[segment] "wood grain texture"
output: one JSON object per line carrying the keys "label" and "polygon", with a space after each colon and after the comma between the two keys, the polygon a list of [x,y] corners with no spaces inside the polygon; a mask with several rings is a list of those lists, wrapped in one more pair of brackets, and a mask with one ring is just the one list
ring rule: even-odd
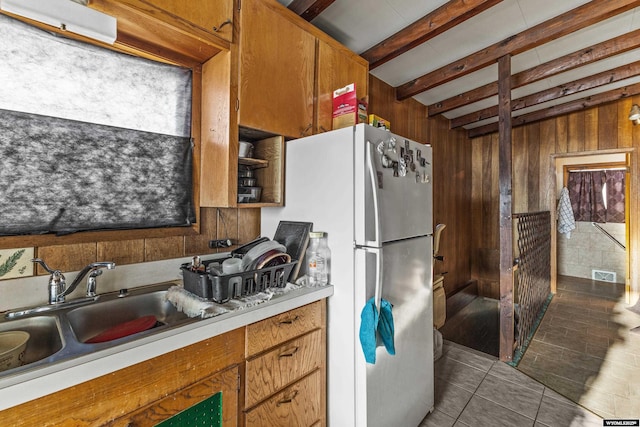
{"label": "wood grain texture", "polygon": [[498,60],[499,102],[499,184],[500,224],[499,234],[500,240],[500,361],[512,361],[513,353],[514,331],[513,271],[513,262],[512,191],[512,138],[511,115],[511,55],[505,55]]}
{"label": "wood grain texture", "polygon": [[136,239],[134,240],[126,240],[110,242],[97,242],[97,261],[110,261],[115,262],[116,266],[144,262],[144,239]]}
{"label": "wood grain texture", "polygon": [[[232,41],[233,31],[233,0],[217,0],[214,2],[207,0],[192,0],[188,2],[177,0],[138,0],[142,2],[150,4],[164,11],[168,12],[167,16],[178,20],[182,19],[186,21],[185,25],[191,24],[201,30],[215,35],[228,41]],[[227,25],[223,23],[230,21]]]}
{"label": "wood grain texture", "polygon": [[144,256],[145,262],[148,262],[181,257],[184,256],[184,236],[172,236],[174,237],[156,238],[145,239]]}
{"label": "wood grain texture", "polygon": [[301,337],[287,342],[257,357],[247,360],[246,365],[245,408],[250,408],[279,390],[301,378],[312,371],[321,367],[323,362],[322,332],[319,328]]}
{"label": "wood grain texture", "polygon": [[193,66],[204,62],[218,53],[229,49],[229,42],[209,31],[205,31],[194,24],[156,7],[143,0],[90,0],[90,7],[118,18],[118,36],[115,46],[124,50],[133,48],[172,62],[177,62]]}
{"label": "wood grain texture", "polygon": [[285,157],[285,142],[284,137],[279,136],[264,139],[254,142],[254,152],[253,157],[259,159],[268,160],[268,167],[254,170],[258,185],[262,187],[261,199],[259,203],[238,204],[239,207],[266,207],[283,206],[284,202]]}
{"label": "wood grain texture", "polygon": [[370,68],[373,69],[381,65],[444,32],[501,2],[503,0],[451,0],[425,16],[418,19],[408,26],[367,50],[361,54],[370,64]]}
{"label": "wood grain texture", "polygon": [[[563,72],[601,60],[637,48],[639,44],[640,29],[582,49],[560,57],[513,75],[513,88],[517,88]],[[428,106],[428,111],[430,116],[439,114],[497,95],[498,91],[498,86],[497,82],[492,82],[450,98]]]}
{"label": "wood grain texture", "polygon": [[[90,263],[98,261],[97,256],[97,247],[95,243],[83,243],[85,244],[61,245],[38,247],[36,251],[36,257],[43,259],[51,267],[62,271],[63,272],[80,270],[85,266]],[[49,274],[42,267],[38,265],[36,274]]]}
{"label": "wood grain texture", "polygon": [[141,409],[109,423],[109,427],[152,427],[188,408],[195,405],[220,392],[222,393],[222,426],[235,427],[238,423],[238,385],[239,371],[238,367],[233,367],[168,396]]}
{"label": "wood grain texture", "polygon": [[489,65],[505,55],[514,55],[568,34],[631,9],[638,5],[632,0],[593,0],[593,1],[564,13],[483,49],[410,81],[397,87],[397,95],[399,100],[406,99],[434,87],[470,73]]}
{"label": "wood grain texture", "polygon": [[321,420],[322,414],[320,401],[316,398],[322,392],[322,379],[321,370],[316,370],[311,374],[275,395],[262,404],[247,412],[245,416],[246,426],[258,427],[262,426],[271,427],[309,426]]}
{"label": "wood grain texture", "polygon": [[[244,330],[242,328],[217,336],[95,379],[0,412],[0,417],[4,425],[49,426],[86,426],[107,425],[114,420],[167,397],[242,361],[244,346]],[[90,404],[86,403],[90,396]]]}
{"label": "wood grain texture", "polygon": [[219,55],[204,63],[202,70],[202,111],[200,200],[201,206],[212,207],[235,206],[237,201],[237,181],[238,129],[231,111],[232,107],[235,103],[231,89],[232,85],[231,68],[234,53],[229,52]]}
{"label": "wood grain texture", "polygon": [[368,94],[368,66],[360,61],[355,60],[352,55],[347,55],[341,50],[323,40],[318,40],[316,63],[316,83],[317,87],[315,107],[316,122],[314,128],[315,133],[325,132],[332,129],[333,99],[333,91],[355,82],[357,99],[366,98]]}
{"label": "wood grain texture", "polygon": [[282,15],[282,10],[291,12],[269,0],[243,0],[241,12],[240,59],[240,77],[239,94],[240,100],[239,123],[250,128],[262,130],[292,138],[297,138],[305,134],[307,128],[310,135],[313,121],[315,55],[315,37]]}
{"label": "wood grain texture", "polygon": [[[631,148],[640,149],[640,127],[635,126],[627,119],[632,104],[640,101],[640,97],[636,95],[618,101],[605,107],[597,107],[545,120],[534,124],[524,125],[523,130],[513,129],[513,135],[525,135],[529,138],[526,148],[514,141],[513,150],[514,165],[517,161],[520,169],[514,169],[514,182],[520,182],[522,174],[527,176],[527,184],[514,187],[514,199],[526,198],[529,210],[549,210],[555,215],[557,199],[554,156],[569,154],[578,155],[606,150],[625,150]],[[479,216],[474,214],[474,224],[472,262],[474,266],[473,278],[486,279],[479,267],[483,266],[485,271],[494,271],[497,267],[497,260],[487,255],[487,251],[498,250],[499,245],[495,238],[500,234],[495,221],[496,216],[491,214],[491,208],[479,210]],[[637,193],[640,183],[640,167],[637,163],[637,152],[631,152],[631,173],[628,182],[630,193],[628,203],[630,236],[628,245],[630,261],[629,285],[632,290],[639,290],[638,269],[640,238],[640,215],[637,215],[639,199]],[[474,203],[487,204],[495,209],[499,207],[498,192],[489,186],[484,186],[476,180],[484,178],[480,171],[489,167],[484,159],[474,153],[487,152],[486,142],[489,136],[472,139],[472,168],[474,179],[473,185],[474,191],[473,197]],[[539,160],[537,176],[530,168],[537,167],[531,160],[535,149],[531,144],[538,144]],[[556,268],[556,259],[552,253],[552,286],[555,286]],[[533,207],[534,199],[528,192],[539,192],[537,208]],[[556,235],[552,232],[552,252],[555,248]],[[492,156],[491,164],[497,163],[497,158]],[[525,162],[517,159],[529,159]],[[493,268],[486,265],[493,263]]]}
{"label": "wood grain texture", "polygon": [[264,320],[247,326],[246,329],[246,357],[248,358],[291,339],[302,335],[314,329],[320,328],[323,324],[322,307],[323,302],[316,302]]}
{"label": "wood grain texture", "polygon": [[213,253],[217,250],[209,248],[208,244],[210,240],[217,239],[217,231],[216,208],[200,208],[200,232],[198,235],[190,236],[185,236],[185,256],[204,255],[202,254]]}

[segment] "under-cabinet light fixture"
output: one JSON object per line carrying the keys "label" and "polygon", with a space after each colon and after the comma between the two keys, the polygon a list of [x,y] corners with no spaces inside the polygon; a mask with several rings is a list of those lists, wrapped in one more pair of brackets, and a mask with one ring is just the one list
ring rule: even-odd
{"label": "under-cabinet light fixture", "polygon": [[117,36],[117,22],[116,18],[70,0],[0,0],[0,10],[4,11],[43,23],[74,33],[109,44],[113,44]]}
{"label": "under-cabinet light fixture", "polygon": [[634,125],[640,124],[640,108],[637,104],[633,104],[628,118],[632,121]]}

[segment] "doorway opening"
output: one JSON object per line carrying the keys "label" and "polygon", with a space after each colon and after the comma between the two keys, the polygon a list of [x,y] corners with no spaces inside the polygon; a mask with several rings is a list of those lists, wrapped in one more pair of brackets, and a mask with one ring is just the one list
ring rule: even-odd
{"label": "doorway opening", "polygon": [[[629,223],[630,153],[626,151],[563,155],[555,157],[555,196],[561,195],[564,187],[570,198],[571,207],[575,218],[574,228],[565,233],[557,232],[552,240],[552,293],[556,291],[557,275],[623,284],[625,288],[626,299],[629,300],[630,280],[630,242]],[[563,218],[555,218],[561,222]]]}

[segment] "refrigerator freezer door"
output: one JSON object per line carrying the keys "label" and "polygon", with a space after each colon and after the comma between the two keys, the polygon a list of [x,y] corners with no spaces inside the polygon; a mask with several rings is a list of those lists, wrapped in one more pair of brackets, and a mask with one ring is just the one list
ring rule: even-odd
{"label": "refrigerator freezer door", "polygon": [[377,294],[391,303],[395,331],[394,338],[396,355],[390,355],[382,344],[376,348],[376,364],[366,364],[359,339],[357,341],[356,364],[357,426],[417,426],[434,406],[434,395],[432,298],[431,235],[389,243],[380,248],[356,248],[356,277],[363,277],[356,281],[356,301],[357,329],[361,328],[360,313],[366,302]]}
{"label": "refrigerator freezer door", "polygon": [[417,236],[432,234],[432,155],[430,146],[420,144],[382,130],[363,125],[357,125],[354,148],[355,168],[355,197],[356,218],[361,218],[356,223],[356,235],[356,245],[379,247],[382,243]]}

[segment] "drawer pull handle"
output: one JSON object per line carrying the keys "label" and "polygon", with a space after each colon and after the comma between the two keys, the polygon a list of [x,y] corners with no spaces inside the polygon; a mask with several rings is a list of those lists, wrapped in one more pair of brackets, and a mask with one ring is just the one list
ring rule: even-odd
{"label": "drawer pull handle", "polygon": [[280,321],[280,324],[285,324],[289,325],[293,323],[299,319],[299,317],[297,314],[295,317],[285,320]]}
{"label": "drawer pull handle", "polygon": [[281,405],[290,403],[294,400],[298,393],[298,390],[294,390],[290,396],[283,399],[277,402],[277,407],[281,406]]}
{"label": "drawer pull handle", "polygon": [[299,349],[297,346],[292,349],[284,352],[279,355],[279,358],[288,357],[292,357],[296,354]]}

